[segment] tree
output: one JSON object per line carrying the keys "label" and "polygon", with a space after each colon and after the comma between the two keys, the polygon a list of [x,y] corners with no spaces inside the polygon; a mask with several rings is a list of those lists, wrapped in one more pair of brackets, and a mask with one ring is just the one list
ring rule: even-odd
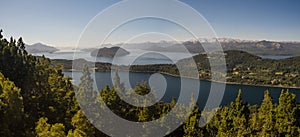
{"label": "tree", "polygon": [[220,119],[219,117],[220,122],[218,122],[217,129],[218,127],[218,131],[217,136],[221,136],[219,137],[226,136],[230,136],[233,131],[232,130],[232,125],[233,127],[232,122],[233,124],[232,119],[233,118],[229,117],[229,107],[225,106],[225,108],[224,106],[220,112]]}
{"label": "tree", "polygon": [[[4,77],[1,72],[0,74],[0,122],[1,120],[0,129],[0,135],[9,137],[10,136],[22,136],[22,132],[24,132],[22,125],[23,115],[24,110],[23,103],[23,99],[20,93],[20,89],[14,85],[14,83],[5,78]],[[15,130],[18,129],[20,130]]]}
{"label": "tree", "polygon": [[202,134],[202,133],[199,127],[198,128],[200,113],[198,108],[196,108],[193,113],[184,124],[183,127],[184,133],[184,137],[190,137],[201,136]]}
{"label": "tree", "polygon": [[83,131],[76,129],[74,131],[70,130],[68,133],[67,137],[86,137],[87,136]]}
{"label": "tree", "polygon": [[125,86],[123,82],[121,84],[119,75],[118,70],[116,70],[114,78],[113,86],[117,92],[118,90],[120,94],[121,93],[125,93]]}
{"label": "tree", "polygon": [[261,129],[258,129],[259,135],[260,136],[272,136],[276,135],[276,133],[274,127],[275,126],[274,107],[271,96],[270,95],[269,91],[265,91],[264,98],[258,112],[258,121],[254,121],[257,123],[252,123],[258,128],[260,128]]}
{"label": "tree", "polygon": [[86,137],[90,137],[94,136],[95,132],[95,128],[94,127],[86,118],[84,114],[80,109],[74,116],[72,119],[72,124],[75,129],[73,133],[75,136],[75,134],[79,134]]}
{"label": "tree", "polygon": [[80,79],[80,84],[78,86],[78,90],[76,92],[76,96],[79,102],[82,109],[84,109],[84,107],[90,107],[94,104],[96,100],[97,94],[93,89],[93,79],[91,78],[91,74],[87,65],[84,65],[82,72],[82,75]]}
{"label": "tree", "polygon": [[275,126],[279,134],[280,135],[284,136],[285,135],[295,135],[296,133],[297,128],[295,126],[296,118],[295,111],[296,113],[295,98],[296,96],[293,94],[287,91],[282,91],[280,96],[279,99],[279,103],[276,109],[276,117],[275,115],[276,121]]}
{"label": "tree", "polygon": [[220,114],[221,120],[218,130],[218,135],[216,136],[246,136],[248,135],[250,131],[248,127],[248,118],[249,114],[248,107],[242,103],[242,94],[241,90],[240,90],[235,101],[236,102],[232,102],[229,107],[224,107]]}
{"label": "tree", "polygon": [[247,136],[245,135],[249,134],[248,124],[248,120],[249,112],[248,108],[244,103],[243,105],[242,98],[242,92],[243,91],[239,90],[238,95],[235,102],[230,105],[232,118],[233,122],[233,131],[234,135],[239,136]]}
{"label": "tree", "polygon": [[35,124],[39,119],[41,117],[47,117],[51,123],[57,123],[61,122],[66,125],[68,130],[71,126],[71,121],[72,115],[77,112],[78,108],[77,102],[75,100],[75,95],[73,92],[73,86],[69,78],[66,78],[63,74],[60,66],[54,64],[48,59],[43,56],[41,57],[36,57],[26,53],[25,44],[22,38],[19,38],[17,42],[11,37],[9,41],[4,38],[1,33],[0,44],[0,71],[5,77],[14,82],[15,85],[21,89],[20,93],[22,97],[23,106],[24,110],[24,116],[23,120],[21,124],[16,124],[16,125],[24,127],[20,129],[28,129],[24,133],[28,136],[33,136]]}
{"label": "tree", "polygon": [[113,84],[115,88],[119,88],[121,83],[120,82],[120,78],[118,72],[118,70],[116,70],[114,78],[114,80]]}
{"label": "tree", "polygon": [[64,137],[66,136],[64,132],[65,128],[63,124],[59,123],[52,125],[47,123],[48,119],[49,118],[42,117],[42,119],[41,117],[37,123],[36,122],[36,126],[35,131],[37,136],[40,137]]}

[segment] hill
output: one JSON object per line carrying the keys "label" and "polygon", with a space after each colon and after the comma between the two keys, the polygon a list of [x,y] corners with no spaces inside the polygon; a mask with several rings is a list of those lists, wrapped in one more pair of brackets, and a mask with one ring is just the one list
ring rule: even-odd
{"label": "hill", "polygon": [[48,53],[52,53],[60,50],[54,47],[50,46],[40,43],[36,43],[32,45],[25,45],[26,49],[27,52],[30,53],[43,53],[47,52]]}
{"label": "hill", "polygon": [[[288,87],[300,87],[300,76],[299,78],[300,70],[299,71],[300,64],[300,56],[281,60],[263,59],[259,57],[249,53],[242,51],[231,50],[229,51],[225,51],[225,55],[227,71],[227,82],[243,84],[260,85],[272,85]],[[206,55],[200,54],[193,57],[193,58],[197,64],[198,69],[200,78],[209,79],[211,74],[208,60]],[[190,66],[189,64],[183,64],[190,61],[191,57],[188,59],[184,59],[178,62],[178,64],[182,64],[186,66]]]}

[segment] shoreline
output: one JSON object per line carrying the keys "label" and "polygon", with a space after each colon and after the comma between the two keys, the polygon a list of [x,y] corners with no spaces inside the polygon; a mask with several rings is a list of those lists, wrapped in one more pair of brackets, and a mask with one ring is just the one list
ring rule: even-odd
{"label": "shoreline", "polygon": [[[234,82],[228,82],[226,81],[225,83],[223,82],[210,80],[204,79],[199,78],[198,80],[210,82],[221,83],[219,84],[234,85],[242,85],[249,86],[266,87],[277,88],[294,89],[300,89],[300,87],[290,87],[275,85],[261,85],[249,84]],[[159,72],[143,71],[130,71],[128,72],[135,73],[158,73],[169,76],[180,78],[180,76],[173,74],[163,72]],[[63,69],[63,72],[82,72],[79,70],[73,70],[67,69]],[[182,76],[182,78],[185,78],[197,80],[197,79],[192,77]],[[111,72],[109,71],[92,71],[95,72]],[[118,70],[121,71],[123,70]]]}

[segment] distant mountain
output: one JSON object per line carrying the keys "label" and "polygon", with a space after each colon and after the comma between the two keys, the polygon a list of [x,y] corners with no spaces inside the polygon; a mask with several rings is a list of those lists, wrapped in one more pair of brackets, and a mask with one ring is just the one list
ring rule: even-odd
{"label": "distant mountain", "polygon": [[221,44],[224,50],[240,50],[248,52],[252,54],[259,55],[290,55],[299,56],[300,54],[300,43],[298,42],[280,42],[268,41],[264,40],[262,41],[257,41],[237,42],[221,42]]}
{"label": "distant mountain", "polygon": [[[256,55],[283,55],[296,56],[300,56],[300,42],[290,42],[274,41],[260,40],[262,41],[256,40],[245,40],[229,38],[209,38],[211,39],[203,38],[198,39],[194,39],[186,41],[164,41],[154,42],[132,43],[122,43],[111,45],[113,44],[106,44],[101,47],[121,47],[127,50],[132,49],[137,49],[150,51],[165,52],[184,52],[188,51],[191,53],[204,53],[205,51],[202,45],[206,45],[206,48],[209,48],[209,51],[215,51],[214,46],[209,45],[215,45],[219,42],[224,51],[233,50],[239,50],[247,52]],[[81,49],[81,51],[91,52],[96,50],[98,48],[89,48],[85,49]]]}
{"label": "distant mountain", "polygon": [[47,53],[45,52],[49,53],[52,53],[60,50],[54,47],[50,46],[40,43],[36,43],[32,45],[25,45],[26,49],[27,52],[30,53]]}
{"label": "distant mountain", "polygon": [[139,49],[151,51],[168,52],[184,52],[188,51],[191,53],[205,53],[205,49],[201,46],[205,44],[210,51],[215,51],[210,45],[214,45],[218,42],[220,43],[224,51],[231,50],[239,50],[248,52],[252,54],[259,55],[290,55],[295,56],[300,55],[300,42],[280,42],[261,40],[263,41],[253,40],[246,40],[227,38],[213,38],[209,39],[201,38],[182,42],[168,41],[153,42],[137,43],[133,43],[119,44],[126,49]]}
{"label": "distant mountain", "polygon": [[103,48],[94,50],[91,52],[91,56],[102,57],[111,57],[118,56],[116,57],[123,56],[130,54],[128,51],[122,48],[118,47],[113,47],[109,48],[105,47]]}

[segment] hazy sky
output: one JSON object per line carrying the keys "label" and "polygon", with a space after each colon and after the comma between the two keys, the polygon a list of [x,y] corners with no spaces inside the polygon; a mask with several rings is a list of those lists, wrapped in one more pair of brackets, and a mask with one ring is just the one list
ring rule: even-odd
{"label": "hazy sky", "polygon": [[[59,0],[8,0],[0,2],[1,6],[0,11],[0,28],[4,30],[4,35],[7,37],[11,36],[16,37],[22,36],[26,43],[31,44],[40,42],[55,46],[72,46],[76,45],[81,33],[90,20],[100,12],[119,1],[119,0]],[[205,17],[214,29],[218,37],[224,37],[246,39],[265,40],[292,41],[300,41],[300,0],[180,0],[195,9]],[[164,28],[167,31],[173,31],[171,25],[167,28],[165,23],[156,23],[154,22],[150,28],[160,29]],[[149,29],[149,25],[136,25],[131,25],[134,31],[136,26],[140,29]],[[123,42],[124,39],[120,38],[115,40],[115,42]]]}

